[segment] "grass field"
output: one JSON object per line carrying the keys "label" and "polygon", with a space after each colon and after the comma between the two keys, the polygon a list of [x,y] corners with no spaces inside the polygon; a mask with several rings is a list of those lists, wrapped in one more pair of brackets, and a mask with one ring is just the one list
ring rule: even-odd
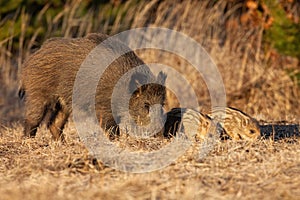
{"label": "grass field", "polygon": [[[10,28],[11,36],[0,41],[0,200],[13,199],[296,199],[300,199],[300,102],[299,78],[295,78],[300,70],[299,58],[283,55],[267,45],[264,40],[264,33],[269,25],[267,14],[259,10],[251,11],[251,1],[205,1],[141,1],[131,0],[118,4],[116,8],[109,4],[96,11],[91,10],[79,19],[78,14],[83,1],[70,0],[56,16],[47,15],[46,24],[41,24],[40,28],[32,29],[30,22],[31,13],[21,8],[13,13],[13,19],[19,17],[24,20],[12,22],[13,25],[20,25],[20,34],[16,38],[17,30]],[[206,157],[200,160],[196,159],[201,143],[194,144],[180,157],[167,167],[156,171],[138,174],[123,172],[110,168],[94,158],[81,141],[71,120],[63,131],[66,136],[66,144],[52,142],[50,132],[43,126],[39,128],[36,139],[22,139],[23,123],[23,104],[17,97],[22,62],[39,47],[46,38],[59,35],[63,37],[82,36],[90,32],[101,32],[113,34],[126,29],[146,26],[170,28],[181,32],[192,38],[204,47],[218,68],[223,79],[226,92],[227,105],[240,109],[260,121],[262,138],[256,141],[219,141]],[[157,52],[150,50],[136,52],[147,63],[156,62],[171,66],[189,81],[197,96],[200,109],[207,110],[211,105],[209,92],[202,77],[186,60],[166,52]],[[114,142],[124,147],[142,151],[154,150],[172,141],[159,137],[144,141],[132,140],[123,135]],[[166,110],[179,106],[174,94],[168,94]],[[291,5],[292,17],[299,20],[299,3],[295,1]],[[40,10],[37,16],[41,18],[51,9],[51,2]],[[176,80],[174,86],[178,87],[181,94],[188,96],[187,88],[177,85]],[[6,19],[12,19],[8,16],[0,20],[0,31]],[[34,32],[28,39],[27,30]],[[47,34],[40,36],[41,30],[45,30]],[[109,13],[114,16],[114,21],[108,17]],[[16,49],[13,44],[18,44]],[[288,1],[282,1],[289,5]]]}
{"label": "grass field", "polygon": [[65,132],[67,136],[67,145],[51,142],[50,134],[43,126],[35,139],[21,139],[21,126],[17,125],[12,128],[2,129],[0,143],[0,187],[1,199],[139,199],[263,199],[300,199],[300,152],[299,125],[297,131],[288,138],[278,138],[274,141],[272,136],[254,142],[236,141],[219,142],[208,156],[198,162],[194,159],[193,146],[181,157],[168,167],[153,172],[138,174],[122,172],[104,166],[92,157],[80,141],[74,127],[70,123]]}

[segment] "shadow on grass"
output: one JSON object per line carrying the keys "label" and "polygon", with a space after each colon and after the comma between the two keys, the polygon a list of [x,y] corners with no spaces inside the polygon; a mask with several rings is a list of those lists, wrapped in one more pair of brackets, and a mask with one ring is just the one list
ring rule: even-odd
{"label": "shadow on grass", "polygon": [[299,128],[300,130],[300,124],[291,124],[287,125],[277,124],[270,124],[266,125],[262,125],[260,126],[261,132],[262,137],[267,138],[265,139],[273,138],[273,140],[287,139],[288,138],[300,137]]}

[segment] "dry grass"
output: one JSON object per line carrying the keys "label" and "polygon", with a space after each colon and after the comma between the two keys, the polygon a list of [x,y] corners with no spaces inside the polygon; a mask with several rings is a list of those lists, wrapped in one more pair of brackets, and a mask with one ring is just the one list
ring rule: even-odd
{"label": "dry grass", "polygon": [[[194,39],[205,48],[217,66],[222,76],[225,86],[226,91],[227,105],[238,108],[260,119],[269,121],[278,120],[299,120],[300,113],[299,104],[300,91],[295,82],[294,83],[285,71],[290,68],[297,69],[300,61],[282,56],[282,57],[275,59],[271,57],[272,52],[262,50],[262,43],[264,27],[264,20],[254,26],[244,26],[241,22],[243,3],[236,4],[232,4],[228,1],[219,1],[214,4],[210,1],[176,1],[176,4],[172,1],[152,1],[157,2],[141,8],[142,9],[136,17],[132,27],[141,27],[145,26],[162,27],[168,28],[182,32]],[[201,75],[189,63],[178,56],[163,52],[154,51],[141,51],[139,54],[145,61],[152,62],[156,62],[171,66],[180,72],[191,84],[197,95],[200,106],[205,110],[209,108],[210,104],[210,98],[209,93]],[[170,108],[179,106],[175,100],[173,95],[169,100]],[[177,85],[182,89],[181,93],[187,93],[187,88]],[[176,84],[176,80],[172,84]]]}
{"label": "dry grass", "polygon": [[[234,4],[229,1],[219,1],[214,4],[210,1],[179,1],[175,3],[171,1],[161,1],[141,2],[136,5],[134,0],[128,1],[121,7],[111,8],[118,11],[115,20],[112,24],[105,17],[106,13],[112,6],[103,7],[103,12],[90,10],[83,18],[76,17],[76,13],[79,9],[82,2],[74,0],[67,3],[62,11],[47,22],[47,32],[44,39],[54,36],[59,31],[58,27],[61,25],[60,35],[65,37],[82,36],[89,32],[101,32],[113,34],[130,27],[140,27],[149,26],[170,28],[184,33],[198,42],[207,50],[221,73],[225,86],[228,105],[242,110],[261,120],[278,121],[285,120],[299,123],[300,110],[299,105],[300,92],[298,84],[288,76],[287,71],[292,69],[295,73],[300,64],[298,60],[276,54],[272,51],[263,49],[263,42],[264,20],[252,26],[242,24],[243,3]],[[0,42],[0,92],[0,122],[6,124],[13,120],[21,120],[22,112],[22,107],[17,100],[18,78],[22,61],[26,58],[39,46],[36,42],[39,28],[28,41],[23,39],[24,34],[19,38],[10,37]],[[210,99],[209,92],[200,74],[186,61],[175,55],[154,51],[143,51],[138,54],[147,62],[157,62],[171,66],[177,70],[189,80],[195,91],[200,105],[205,111],[210,105]],[[28,26],[28,13],[22,11],[22,30],[25,31]],[[178,106],[175,97],[170,94],[168,109]],[[12,44],[15,40],[19,41],[19,52],[13,52]],[[188,95],[187,88],[179,87],[183,93]],[[41,10],[39,16],[43,14],[48,8],[45,4],[45,8]],[[15,34],[12,29],[12,36]]]}
{"label": "dry grass", "polygon": [[[252,199],[296,199],[300,197],[300,153],[299,149],[300,141],[299,137],[274,141],[270,138],[253,142],[238,142],[228,141],[218,143],[210,154],[201,161],[196,161],[192,153],[195,147],[191,147],[184,156],[180,157],[175,163],[161,170],[142,174],[135,174],[120,172],[104,166],[91,157],[79,139],[73,127],[70,123],[65,131],[66,135],[67,145],[51,142],[50,133],[42,127],[35,139],[21,139],[21,126],[16,125],[12,128],[2,129],[0,141],[0,187],[1,199],[104,199],[200,199],[204,198],[213,199],[231,199],[235,198]],[[138,145],[131,143],[135,149]]]}
{"label": "dry grass", "polygon": [[[19,38],[10,37],[0,43],[0,199],[161,199],[262,199],[300,199],[300,150],[299,125],[300,121],[299,88],[286,73],[286,69],[299,67],[299,61],[283,57],[277,59],[272,56],[272,52],[265,52],[262,48],[262,40],[263,24],[246,28],[239,23],[239,6],[230,7],[232,1],[219,1],[214,5],[207,1],[145,1],[136,6],[130,6],[135,0],[127,1],[125,7],[136,12],[128,11],[125,17],[121,12],[112,26],[104,18],[104,12],[89,12],[82,20],[75,17],[79,1],[69,1],[63,11],[48,21],[46,38],[53,36],[58,26],[62,24],[61,36],[81,36],[92,31],[110,33],[115,33],[129,26],[128,24],[133,20],[132,27],[153,26],[167,27],[183,32],[202,44],[212,57],[221,72],[225,84],[228,105],[241,109],[261,121],[264,138],[253,143],[228,141],[218,143],[210,154],[200,162],[195,160],[194,153],[198,151],[199,144],[194,146],[183,156],[171,165],[161,170],[143,174],[134,174],[117,171],[103,165],[92,157],[80,141],[71,122],[65,130],[67,145],[51,142],[50,133],[42,127],[35,139],[22,140],[22,126],[16,122],[22,118],[23,108],[16,95],[18,87],[18,75],[22,60],[32,53],[33,47],[41,45],[36,43],[36,34],[28,41],[23,40],[24,35]],[[210,106],[209,93],[200,75],[184,60],[174,55],[152,51],[137,52],[146,61],[156,61],[174,67],[190,81],[196,92],[200,106],[205,110]],[[155,149],[169,142],[158,138],[146,141],[133,141],[124,136],[115,141],[122,147],[147,151]],[[12,42],[16,39],[20,41],[20,52],[12,52]],[[174,96],[170,96],[168,104],[169,108],[178,106]],[[27,28],[26,13],[22,13],[24,17],[22,23],[23,30]],[[294,125],[281,124],[282,119]],[[188,93],[179,85],[182,93]],[[47,10],[47,4],[40,14]],[[274,122],[273,126],[265,122]],[[95,20],[93,24],[89,22]]]}

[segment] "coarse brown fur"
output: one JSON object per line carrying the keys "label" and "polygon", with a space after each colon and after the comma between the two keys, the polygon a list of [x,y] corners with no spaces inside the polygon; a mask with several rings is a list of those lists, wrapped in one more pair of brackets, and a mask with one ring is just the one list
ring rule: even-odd
{"label": "coarse brown fur", "polygon": [[[24,135],[32,137],[36,135],[37,128],[41,123],[43,119],[47,120],[48,126],[55,140],[63,139],[62,131],[72,110],[72,98],[74,82],[79,68],[90,52],[99,44],[109,37],[104,34],[95,34],[90,34],[83,38],[67,39],[69,38],[53,38],[46,41],[39,50],[29,57],[23,65],[21,79],[22,85],[19,93],[21,98],[25,93],[25,122]],[[144,62],[136,56],[134,52],[130,51],[114,60],[104,72],[99,80],[96,92],[95,100],[96,112],[98,119],[102,121],[102,126],[107,129],[114,128],[122,120],[122,116],[117,116],[115,121],[111,110],[111,98],[114,87],[120,78],[127,72],[136,67],[144,64]],[[162,72],[156,77],[153,75],[148,67],[143,67],[143,73],[140,71],[135,71],[127,82],[136,84],[151,81],[159,84],[148,84],[141,87],[137,90],[132,91],[132,88],[127,88],[121,92],[132,94],[130,102],[129,109],[135,109],[135,112],[130,112],[133,119],[145,120],[144,124],[148,123],[149,107],[155,104],[164,104],[165,98],[165,89],[164,84],[166,77]],[[129,47],[116,40],[112,40],[106,47],[100,47],[100,52],[107,53],[104,55],[116,55]],[[140,105],[140,108],[133,108],[132,105]],[[122,104],[122,95],[120,95],[120,101]],[[99,55],[99,59],[104,58]]]}
{"label": "coarse brown fur", "polygon": [[[192,109],[184,108],[174,108],[167,113],[167,119],[164,132],[164,137],[175,135],[179,128],[179,125],[182,124],[184,128],[185,134],[190,135],[198,135],[202,138],[207,135],[210,125],[214,121],[221,126],[219,133],[222,139],[243,140],[254,140],[260,138],[260,128],[258,123],[256,120],[245,113],[235,108],[230,107],[220,108],[216,107],[210,113],[206,114],[196,111]],[[222,120],[222,115],[224,116]]]}
{"label": "coarse brown fur", "polygon": [[[253,118],[247,114],[235,108],[230,107],[226,107],[225,109],[216,107],[207,115],[216,120],[220,120],[220,122],[226,133],[231,139],[236,140],[253,140],[257,139],[261,137],[260,128],[260,127],[256,119]],[[222,116],[223,114],[223,118],[222,120]]]}
{"label": "coarse brown fur", "polygon": [[207,137],[210,137],[214,135],[219,137],[223,137],[224,131],[220,124],[216,123],[208,116],[198,111],[188,108],[174,108],[167,113],[167,119],[165,124],[164,135],[166,137],[175,136],[177,131],[183,131],[186,136],[191,139],[194,138],[197,140],[203,140]]}

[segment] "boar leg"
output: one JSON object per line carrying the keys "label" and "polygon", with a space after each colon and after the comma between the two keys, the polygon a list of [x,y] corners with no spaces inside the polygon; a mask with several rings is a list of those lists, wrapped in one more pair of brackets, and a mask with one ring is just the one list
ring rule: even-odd
{"label": "boar leg", "polygon": [[52,114],[51,118],[48,124],[48,126],[52,135],[53,139],[57,141],[59,140],[64,141],[64,137],[62,133],[64,127],[67,121],[69,116],[69,112],[59,103],[57,103],[55,109],[55,110]]}
{"label": "boar leg", "polygon": [[42,101],[34,101],[32,102],[27,100],[25,104],[25,122],[24,127],[25,125],[24,132],[24,136],[27,137],[35,137],[37,130],[38,127],[42,121],[45,115],[47,109],[46,108],[46,103],[45,103]]}

